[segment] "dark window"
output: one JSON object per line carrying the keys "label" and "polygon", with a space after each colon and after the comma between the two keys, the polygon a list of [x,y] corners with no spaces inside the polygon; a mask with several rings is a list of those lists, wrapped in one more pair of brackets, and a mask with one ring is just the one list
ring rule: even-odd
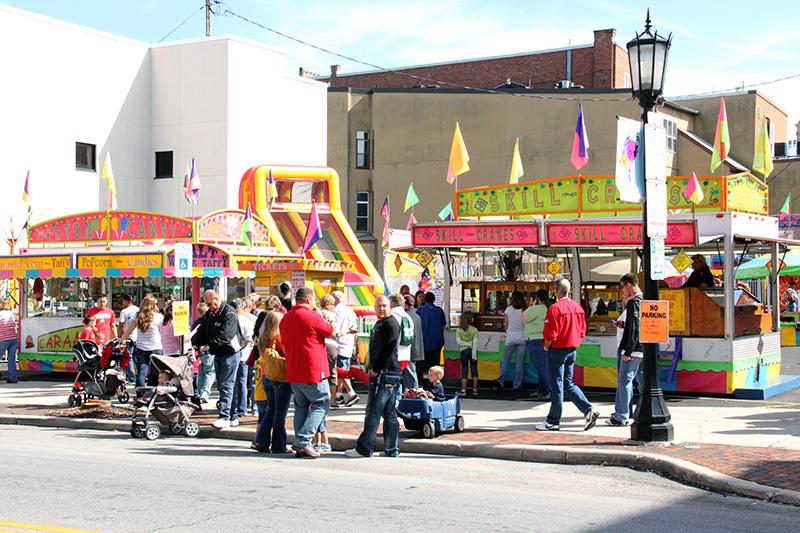
{"label": "dark window", "polygon": [[96,172],[97,168],[96,161],[96,145],[92,144],[76,142],[75,148],[76,158],[75,160],[76,170],[83,170]]}
{"label": "dark window", "polygon": [[356,169],[368,169],[372,168],[371,159],[371,136],[369,131],[356,131]]}
{"label": "dark window", "polygon": [[168,178],[173,178],[173,151],[163,151],[161,152],[155,152],[155,179]]}
{"label": "dark window", "polygon": [[358,191],[356,194],[356,205],[355,228],[356,232],[366,233],[371,231],[371,193],[368,191]]}

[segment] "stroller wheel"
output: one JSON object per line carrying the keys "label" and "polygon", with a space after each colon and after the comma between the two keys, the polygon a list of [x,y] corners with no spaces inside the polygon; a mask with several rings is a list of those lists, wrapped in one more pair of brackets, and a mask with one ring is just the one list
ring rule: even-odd
{"label": "stroller wheel", "polygon": [[184,429],[184,425],[180,423],[175,423],[169,426],[169,428],[170,432],[175,435],[179,435],[183,433]]}
{"label": "stroller wheel", "polygon": [[424,424],[422,428],[422,432],[423,436],[427,439],[433,439],[436,435],[436,427],[434,421],[430,420]]}
{"label": "stroller wheel", "polygon": [[74,400],[74,405],[77,406],[81,406],[84,401],[82,396],[80,395],[75,395]]}
{"label": "stroller wheel", "polygon": [[188,437],[194,438],[198,436],[200,431],[200,425],[195,422],[189,422],[184,429],[184,434]]}
{"label": "stroller wheel", "polygon": [[136,438],[144,438],[145,434],[144,433],[144,429],[141,425],[137,425],[131,430],[132,435]]}
{"label": "stroller wheel", "polygon": [[70,395],[68,398],[68,405],[69,407],[73,407],[75,404],[76,399],[74,395]]}
{"label": "stroller wheel", "polygon": [[118,401],[123,404],[128,403],[130,399],[130,395],[126,392],[125,392],[118,396]]}
{"label": "stroller wheel", "polygon": [[152,441],[157,440],[160,436],[161,432],[159,426],[155,425],[148,425],[144,430],[144,437],[148,440]]}
{"label": "stroller wheel", "polygon": [[457,416],[456,418],[455,425],[454,427],[455,431],[459,433],[463,432],[465,428],[465,424],[463,416]]}
{"label": "stroller wheel", "polygon": [[219,410],[220,408],[220,403],[219,399],[216,403],[216,409]]}

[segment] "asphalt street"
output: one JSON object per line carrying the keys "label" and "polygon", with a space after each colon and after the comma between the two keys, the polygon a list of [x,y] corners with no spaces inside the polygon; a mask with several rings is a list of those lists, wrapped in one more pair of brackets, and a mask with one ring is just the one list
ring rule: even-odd
{"label": "asphalt street", "polygon": [[649,473],[610,467],[568,466],[405,454],[399,458],[348,459],[338,452],[314,461],[258,454],[248,449],[246,443],[214,439],[192,440],[182,437],[168,437],[152,442],[130,438],[126,433],[6,426],[0,427],[0,530],[64,528],[99,531],[261,531],[278,529],[292,531],[371,531],[394,528],[446,531],[679,531],[790,531],[796,526],[797,508],[711,493],[674,482]]}

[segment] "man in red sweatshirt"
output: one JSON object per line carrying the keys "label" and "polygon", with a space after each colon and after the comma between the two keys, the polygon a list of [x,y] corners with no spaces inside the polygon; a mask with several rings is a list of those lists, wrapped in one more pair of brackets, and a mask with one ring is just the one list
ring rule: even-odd
{"label": "man in red sweatshirt", "polygon": [[321,455],[313,448],[311,441],[321,423],[329,412],[331,399],[328,382],[329,366],[324,340],[335,332],[333,326],[325,320],[313,308],[314,295],[312,289],[303,287],[297,290],[295,297],[295,304],[280,322],[280,333],[285,352],[287,380],[291,385],[295,403],[294,424],[295,438],[293,448],[297,457],[317,458]]}
{"label": "man in red sweatshirt", "polygon": [[551,394],[551,406],[546,421],[536,426],[536,430],[545,431],[558,431],[563,407],[563,400],[565,393],[585,416],[584,430],[591,429],[595,424],[599,414],[588,401],[582,391],[573,381],[573,368],[576,357],[577,349],[586,333],[585,313],[582,307],[568,296],[570,292],[570,282],[565,279],[557,279],[554,284],[557,302],[549,307],[546,316],[543,333],[544,339],[544,349],[548,355],[548,365]]}

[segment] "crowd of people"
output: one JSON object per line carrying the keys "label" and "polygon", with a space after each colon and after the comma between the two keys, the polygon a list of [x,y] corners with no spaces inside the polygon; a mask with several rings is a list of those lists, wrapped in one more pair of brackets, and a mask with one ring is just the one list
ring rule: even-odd
{"label": "crowd of people", "polygon": [[[376,321],[371,331],[365,371],[355,354],[359,320],[339,290],[316,301],[313,290],[301,286],[293,295],[288,284],[281,284],[279,293],[261,302],[257,293],[225,303],[215,290],[205,291],[189,336],[181,346],[182,337],[175,335],[171,296],[166,296],[160,309],[154,296],[146,295],[137,307],[128,293],[122,296],[122,309],[117,317],[103,295],[87,313],[81,337],[102,344],[113,338],[136,341],[129,377],[140,387],[153,382],[149,367],[152,354],[177,354],[194,347],[197,404],[207,404],[215,381],[219,392],[218,417],[212,424],[217,430],[237,426],[250,411],[258,415],[258,431],[251,447],[258,452],[293,453],[298,457],[315,458],[331,449],[326,435],[329,410],[354,405],[360,401],[352,380],[360,382],[369,390],[363,430],[354,449],[345,452],[350,457],[369,457],[375,452],[377,429],[383,420],[384,454],[397,457],[399,427],[395,406],[403,391],[423,386],[429,399],[444,400],[443,368],[439,365],[448,323],[432,292],[411,294],[406,285],[396,294],[377,297],[374,308]],[[551,402],[546,420],[535,427],[540,431],[559,430],[565,397],[571,400],[583,415],[585,431],[596,425],[599,414],[573,380],[573,370],[578,348],[587,331],[584,309],[570,297],[570,281],[558,278],[553,285],[555,300],[551,301],[549,291],[539,290],[527,303],[522,293],[513,292],[504,314],[506,337],[504,355],[495,388],[501,389],[514,359],[513,390],[522,388],[525,354],[534,366],[539,378],[532,398]],[[605,422],[612,426],[628,426],[632,421],[635,383],[642,389],[642,348],[638,341],[639,313],[642,297],[636,274],[627,274],[619,281],[625,309],[616,321],[618,383],[613,414]],[[461,314],[455,336],[460,351],[461,377],[459,395],[478,395],[478,332],[471,312]],[[16,382],[15,367],[11,362],[17,337],[16,323],[5,302],[0,301],[0,348],[9,353],[9,383]],[[292,398],[294,403],[294,441],[288,444],[285,424]]]}

